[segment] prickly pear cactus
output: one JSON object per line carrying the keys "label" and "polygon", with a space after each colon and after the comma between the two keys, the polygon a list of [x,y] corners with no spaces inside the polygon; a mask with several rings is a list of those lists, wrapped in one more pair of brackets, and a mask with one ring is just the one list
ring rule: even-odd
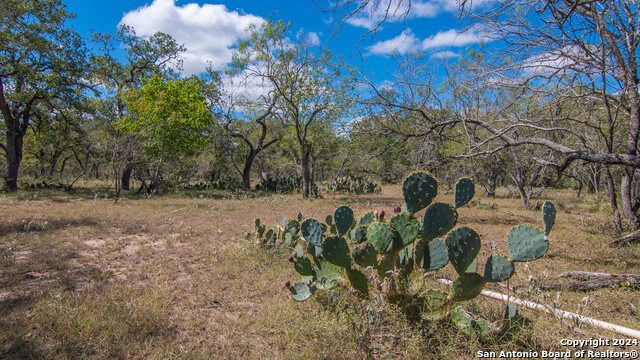
{"label": "prickly pear cactus", "polygon": [[[307,247],[298,245],[291,259],[295,269],[302,277],[302,281],[290,287],[290,297],[297,301],[303,301],[311,297],[315,291],[333,289],[340,284],[352,288],[359,294],[366,297],[372,291],[382,291],[383,278],[403,277],[407,281],[423,276],[408,276],[413,272],[431,272],[441,269],[450,263],[458,275],[447,294],[436,290],[422,291],[411,295],[418,301],[429,304],[429,316],[436,314],[453,316],[455,322],[466,330],[477,329],[483,337],[488,331],[487,322],[470,319],[463,310],[453,310],[456,303],[473,299],[481,293],[486,283],[508,281],[515,272],[515,263],[536,260],[543,256],[549,248],[548,235],[555,221],[555,208],[551,202],[545,202],[542,212],[544,230],[532,225],[516,225],[508,232],[509,255],[494,254],[483,260],[484,274],[477,273],[482,238],[471,228],[464,226],[456,226],[458,218],[457,209],[470,201],[474,195],[474,185],[469,178],[461,178],[456,185],[454,204],[435,202],[438,186],[436,179],[429,172],[420,171],[409,174],[402,186],[405,203],[387,223],[381,211],[369,211],[359,217],[354,217],[353,212],[347,205],[338,207],[332,217],[327,217],[328,227],[312,217],[303,221],[289,220],[284,227],[303,236],[296,239],[307,241]],[[510,305],[506,317],[513,319],[514,307]],[[424,216],[418,217],[414,214],[425,209]],[[265,226],[256,221],[256,227]],[[307,248],[306,255],[301,249]]]}

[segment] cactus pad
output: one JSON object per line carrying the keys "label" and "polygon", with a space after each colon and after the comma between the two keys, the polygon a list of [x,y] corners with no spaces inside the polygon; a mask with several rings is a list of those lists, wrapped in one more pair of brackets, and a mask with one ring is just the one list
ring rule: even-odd
{"label": "cactus pad", "polygon": [[287,247],[291,247],[293,242],[293,237],[291,233],[287,232],[283,234],[283,246]]}
{"label": "cactus pad", "polygon": [[542,212],[544,228],[545,235],[549,235],[550,231],[551,231],[554,224],[555,223],[556,211],[555,207],[553,203],[549,201],[545,201],[542,207]]}
{"label": "cactus pad", "polygon": [[355,229],[350,232],[350,239],[352,243],[359,244],[367,240],[366,234],[367,232],[367,227],[366,225],[362,225],[355,228]]}
{"label": "cactus pad", "polygon": [[351,261],[350,250],[346,241],[343,237],[333,236],[325,239],[323,248],[322,253],[324,259],[330,262],[343,268],[348,269],[351,267]]}
{"label": "cactus pad", "polygon": [[393,247],[396,249],[402,249],[415,241],[419,233],[420,225],[418,221],[406,213],[399,213],[393,217],[390,221],[390,225],[396,232],[398,236],[394,236],[394,242]]}
{"label": "cactus pad", "polygon": [[504,255],[495,254],[488,258],[485,266],[484,277],[485,281],[492,282],[499,282],[508,280],[513,275],[515,270],[513,265]]}
{"label": "cactus pad", "polygon": [[475,194],[475,188],[473,183],[470,179],[465,177],[459,179],[455,186],[455,192],[454,203],[455,209],[465,205],[472,199]]}
{"label": "cactus pad", "polygon": [[334,215],[335,224],[339,235],[341,236],[347,232],[351,227],[354,221],[354,216],[353,212],[351,208],[347,206],[340,206],[335,210]]}
{"label": "cactus pad", "polygon": [[275,243],[277,239],[277,235],[274,229],[272,228],[270,228],[266,231],[265,236],[265,242],[270,243]]}
{"label": "cactus pad", "polygon": [[411,257],[412,245],[410,245],[399,251],[398,256],[396,260],[396,266],[397,268],[401,268],[406,266],[410,264]]}
{"label": "cactus pad", "polygon": [[415,242],[414,261],[418,265],[422,260],[424,256],[427,247],[429,243],[427,240],[421,239]]}
{"label": "cactus pad", "polygon": [[254,222],[256,228],[260,227],[261,223],[261,220],[258,218],[256,218]]}
{"label": "cactus pad", "polygon": [[359,218],[358,225],[366,225],[372,222],[373,222],[374,218],[375,218],[374,213],[374,211],[370,211],[364,214]]}
{"label": "cactus pad", "polygon": [[447,265],[449,261],[447,249],[446,245],[444,240],[440,239],[433,241],[426,246],[424,252],[423,271],[434,271],[442,268]]}
{"label": "cactus pad", "polygon": [[462,332],[470,336],[478,335],[480,338],[485,339],[489,337],[492,333],[489,321],[482,319],[474,320],[461,306],[451,310],[451,318],[454,323],[459,327]]}
{"label": "cactus pad", "polygon": [[347,271],[347,275],[350,283],[353,288],[357,290],[364,295],[368,295],[368,280],[365,274],[360,271],[352,269],[352,270]]}
{"label": "cactus pad", "polygon": [[377,263],[377,253],[375,249],[371,243],[367,242],[354,248],[352,254],[354,262],[360,266],[364,268],[371,266],[375,266]]}
{"label": "cactus pad", "polygon": [[477,256],[465,271],[467,273],[477,272],[477,267],[478,261]]}
{"label": "cactus pad", "polygon": [[498,332],[498,336],[504,336],[508,334],[514,334],[521,330],[526,323],[526,319],[521,315],[519,313],[516,306],[512,303],[507,303],[505,310],[504,319],[503,325],[501,327]]}
{"label": "cactus pad", "polygon": [[436,202],[427,208],[424,215],[421,233],[422,239],[430,240],[447,234],[456,224],[458,217],[458,213],[451,205],[446,203]]}
{"label": "cactus pad", "polygon": [[308,243],[307,246],[307,252],[313,256],[313,257],[320,258],[322,255],[322,248],[314,245],[310,243]]}
{"label": "cactus pad", "polygon": [[460,275],[464,274],[475,259],[480,249],[481,245],[480,237],[473,229],[463,226],[449,232],[445,240],[447,247],[450,261],[456,270]]}
{"label": "cactus pad", "polygon": [[313,266],[314,276],[317,283],[317,288],[321,290],[330,290],[338,286],[338,282],[341,278],[342,270],[339,266],[332,264],[327,261],[319,260],[315,260]]}
{"label": "cactus pad", "polygon": [[478,296],[481,292],[485,284],[483,277],[476,273],[465,273],[458,278],[454,281],[451,287],[451,296],[454,301],[465,301],[470,300]]}
{"label": "cactus pad", "polygon": [[311,286],[303,282],[299,282],[290,287],[291,298],[296,301],[304,301],[311,297],[315,291],[315,286],[311,285]]}
{"label": "cactus pad", "polygon": [[429,205],[437,195],[437,182],[432,175],[424,171],[418,171],[410,174],[404,181],[402,187],[406,208],[409,213],[414,213],[423,209]]}
{"label": "cactus pad", "polygon": [[377,272],[380,277],[384,278],[389,276],[389,272],[394,269],[395,265],[398,255],[399,251],[395,250],[384,256],[382,260],[377,264],[376,268]]}
{"label": "cactus pad", "polygon": [[333,221],[332,222],[333,217],[331,215],[327,215],[325,219],[326,225],[327,223],[330,227],[332,225]]}
{"label": "cactus pad", "polygon": [[311,263],[310,259],[306,257],[299,257],[294,260],[294,265],[296,272],[303,276],[313,276],[314,274]]}
{"label": "cactus pad", "polygon": [[444,317],[449,309],[448,294],[438,290],[430,289],[421,295],[423,307],[423,312],[427,320],[438,320]]}
{"label": "cactus pad", "polygon": [[388,224],[381,222],[374,222],[369,225],[367,229],[367,238],[369,241],[379,253],[385,253],[389,251],[391,247],[393,236],[393,232],[391,228]]}
{"label": "cactus pad", "polygon": [[303,250],[301,246],[299,245],[297,245],[294,250],[295,252],[295,256],[298,257],[302,257],[303,255]]}
{"label": "cactus pad", "polygon": [[300,224],[297,220],[291,219],[289,219],[286,225],[287,226],[284,226],[285,231],[287,231],[294,235],[298,234],[300,230]]}
{"label": "cactus pad", "polygon": [[301,227],[302,236],[303,236],[305,240],[314,245],[322,248],[323,242],[323,230],[321,224],[317,219],[313,218],[309,218],[302,222]]}
{"label": "cactus pad", "polygon": [[509,254],[509,260],[517,262],[523,262],[535,260],[543,256],[548,251],[548,242],[545,238],[543,231],[535,226],[529,225],[517,225],[512,228],[508,234]]}

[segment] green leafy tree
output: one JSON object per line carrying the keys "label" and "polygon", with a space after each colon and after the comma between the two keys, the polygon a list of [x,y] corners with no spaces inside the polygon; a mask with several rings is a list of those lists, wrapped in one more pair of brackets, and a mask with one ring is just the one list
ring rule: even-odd
{"label": "green leafy tree", "polygon": [[[260,28],[252,27],[250,38],[240,44],[233,60],[237,67],[268,83],[274,93],[279,99],[276,113],[283,123],[290,128],[300,153],[300,166],[302,170],[303,187],[302,192],[303,198],[309,198],[314,187],[313,168],[313,157],[321,149],[314,149],[313,135],[321,125],[339,120],[347,106],[343,94],[350,90],[351,84],[346,78],[342,77],[338,66],[334,65],[331,53],[326,49],[313,45],[307,36],[299,35],[294,38],[288,36],[288,25],[278,21],[267,21]],[[253,69],[247,67],[253,61],[258,61],[263,66]]]}
{"label": "green leafy tree", "polygon": [[183,156],[191,156],[206,145],[209,127],[213,125],[213,119],[199,81],[194,79],[165,79],[159,76],[144,80],[140,88],[129,91],[124,98],[124,103],[129,109],[130,114],[116,122],[116,128],[124,133],[135,137],[140,141],[145,152],[154,162],[154,170],[150,190],[157,190],[159,172],[164,161],[169,158],[178,159]]}
{"label": "green leafy tree", "polygon": [[52,100],[68,102],[78,101],[83,85],[82,80],[86,69],[84,45],[78,34],[66,27],[66,20],[72,17],[59,0],[3,0],[0,6],[0,111],[3,120],[5,140],[0,146],[4,150],[7,167],[5,178],[6,184],[9,189],[17,188],[18,171],[23,157],[24,137],[32,122],[32,116],[43,103]]}
{"label": "green leafy tree", "polygon": [[[123,118],[127,115],[127,110],[124,100],[124,93],[140,86],[142,79],[156,75],[173,75],[175,69],[179,69],[181,65],[180,54],[185,51],[184,47],[176,42],[170,35],[158,32],[148,38],[139,38],[131,27],[123,25],[118,28],[117,35],[97,33],[93,35],[93,40],[98,48],[91,58],[93,78],[105,89],[102,95],[103,101],[115,103],[103,116],[108,122],[113,122]],[[111,159],[115,180],[116,199],[121,189],[128,190],[132,172],[137,165],[143,165],[136,158],[137,145],[130,136],[124,136],[116,131],[112,134]],[[117,55],[117,47],[124,49],[125,54],[123,59]]]}

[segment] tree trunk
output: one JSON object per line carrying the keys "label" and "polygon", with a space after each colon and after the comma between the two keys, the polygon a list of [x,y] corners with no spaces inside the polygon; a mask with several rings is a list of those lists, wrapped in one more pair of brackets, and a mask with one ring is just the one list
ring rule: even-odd
{"label": "tree trunk", "polygon": [[7,169],[5,182],[8,189],[13,190],[17,189],[17,181],[19,168],[23,154],[23,134],[20,130],[19,125],[16,121],[8,121],[5,119],[7,126],[6,137],[5,156],[7,163]]}
{"label": "tree trunk", "polygon": [[[633,64],[629,70],[630,75],[628,87],[630,115],[630,122],[629,137],[627,143],[627,155],[637,156],[640,137],[640,98],[638,92],[638,79],[636,75],[637,69],[637,64]],[[640,219],[638,211],[635,207],[635,200],[633,197],[633,184],[635,172],[635,168],[631,167],[625,167],[623,173],[621,185],[621,194],[622,210],[626,220],[632,230],[640,229]]]}
{"label": "tree trunk", "polygon": [[308,199],[311,194],[311,165],[310,167],[311,144],[306,144],[303,146],[302,163],[302,175],[303,180],[302,189],[302,195],[304,199]]}
{"label": "tree trunk", "polygon": [[251,178],[251,168],[254,161],[259,152],[259,151],[252,149],[251,149],[245,161],[245,164],[243,170],[242,177],[243,185],[243,189],[248,190],[252,189],[251,188],[250,182]]}
{"label": "tree trunk", "polygon": [[529,210],[530,208],[530,196],[528,196],[524,187],[524,186],[525,185],[520,182],[516,182],[516,186],[520,196],[523,203],[523,206],[525,210]]}
{"label": "tree trunk", "polygon": [[60,170],[60,178],[62,182],[63,175],[67,161],[69,160],[69,157],[65,157],[62,162]]}
{"label": "tree trunk", "polygon": [[131,175],[133,170],[133,166],[131,163],[127,163],[127,164],[124,169],[121,176],[121,186],[122,190],[126,190],[126,191],[130,190],[130,183]]}
{"label": "tree trunk", "polygon": [[488,177],[487,180],[487,185],[485,189],[486,196],[491,198],[495,197],[496,186],[497,174],[493,172],[491,172]]}
{"label": "tree trunk", "polygon": [[610,199],[610,204],[612,211],[613,221],[616,232],[618,233],[622,232],[622,222],[620,214],[617,203],[617,195],[614,181],[608,166],[603,165],[605,181],[609,195]]}

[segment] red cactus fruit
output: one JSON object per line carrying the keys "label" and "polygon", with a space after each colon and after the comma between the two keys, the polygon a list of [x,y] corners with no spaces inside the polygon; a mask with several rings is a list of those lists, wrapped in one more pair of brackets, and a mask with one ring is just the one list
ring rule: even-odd
{"label": "red cactus fruit", "polygon": [[285,287],[289,288],[291,284],[289,280],[285,281],[284,286],[285,284]]}
{"label": "red cactus fruit", "polygon": [[290,262],[294,262],[294,257],[293,256],[289,256],[288,261]]}
{"label": "red cactus fruit", "polygon": [[394,213],[398,213],[401,212],[401,207],[399,206],[395,206],[394,209]]}

